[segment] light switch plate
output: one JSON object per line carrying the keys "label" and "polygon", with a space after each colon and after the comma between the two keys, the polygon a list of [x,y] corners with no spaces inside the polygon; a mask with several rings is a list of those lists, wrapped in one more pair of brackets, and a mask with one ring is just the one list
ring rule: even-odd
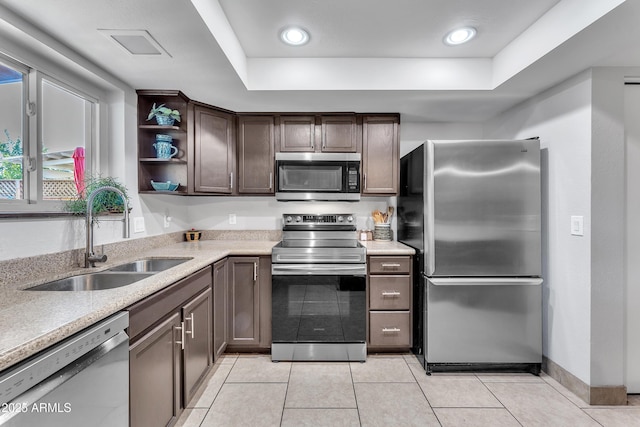
{"label": "light switch plate", "polygon": [[584,234],[584,227],[583,222],[584,224],[583,216],[571,216],[571,235],[579,236],[583,236]]}
{"label": "light switch plate", "polygon": [[134,233],[141,233],[145,231],[145,226],[144,217],[135,217],[134,220]]}

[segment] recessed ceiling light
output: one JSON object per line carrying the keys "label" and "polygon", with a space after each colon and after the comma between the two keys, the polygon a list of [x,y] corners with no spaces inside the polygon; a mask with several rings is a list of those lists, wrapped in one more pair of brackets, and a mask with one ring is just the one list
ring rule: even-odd
{"label": "recessed ceiling light", "polygon": [[462,27],[451,31],[446,35],[444,39],[444,43],[448,45],[457,45],[465,43],[469,41],[475,37],[477,33],[476,29],[472,27]]}
{"label": "recessed ceiling light", "polygon": [[308,32],[303,29],[299,27],[287,27],[280,32],[280,37],[283,42],[289,45],[298,46],[306,44],[309,40],[309,36]]}

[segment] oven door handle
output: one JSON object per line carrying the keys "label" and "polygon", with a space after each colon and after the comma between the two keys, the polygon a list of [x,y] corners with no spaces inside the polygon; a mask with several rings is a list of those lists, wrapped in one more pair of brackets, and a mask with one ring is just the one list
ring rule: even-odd
{"label": "oven door handle", "polygon": [[272,275],[338,275],[361,276],[366,276],[367,269],[366,264],[272,264]]}

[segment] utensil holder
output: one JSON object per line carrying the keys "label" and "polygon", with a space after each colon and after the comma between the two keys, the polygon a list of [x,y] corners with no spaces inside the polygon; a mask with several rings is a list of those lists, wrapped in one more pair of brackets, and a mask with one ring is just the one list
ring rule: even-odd
{"label": "utensil holder", "polygon": [[392,241],[391,223],[378,223],[374,225],[373,239],[380,241]]}

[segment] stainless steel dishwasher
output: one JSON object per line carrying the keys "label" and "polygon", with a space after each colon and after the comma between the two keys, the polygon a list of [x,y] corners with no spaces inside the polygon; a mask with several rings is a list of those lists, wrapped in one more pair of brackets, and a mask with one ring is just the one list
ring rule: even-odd
{"label": "stainless steel dishwasher", "polygon": [[128,312],[123,312],[112,316],[78,333],[25,361],[0,373],[0,425],[25,427],[42,426],[52,427],[99,426],[125,427],[129,425],[129,338],[125,331],[129,322]]}

